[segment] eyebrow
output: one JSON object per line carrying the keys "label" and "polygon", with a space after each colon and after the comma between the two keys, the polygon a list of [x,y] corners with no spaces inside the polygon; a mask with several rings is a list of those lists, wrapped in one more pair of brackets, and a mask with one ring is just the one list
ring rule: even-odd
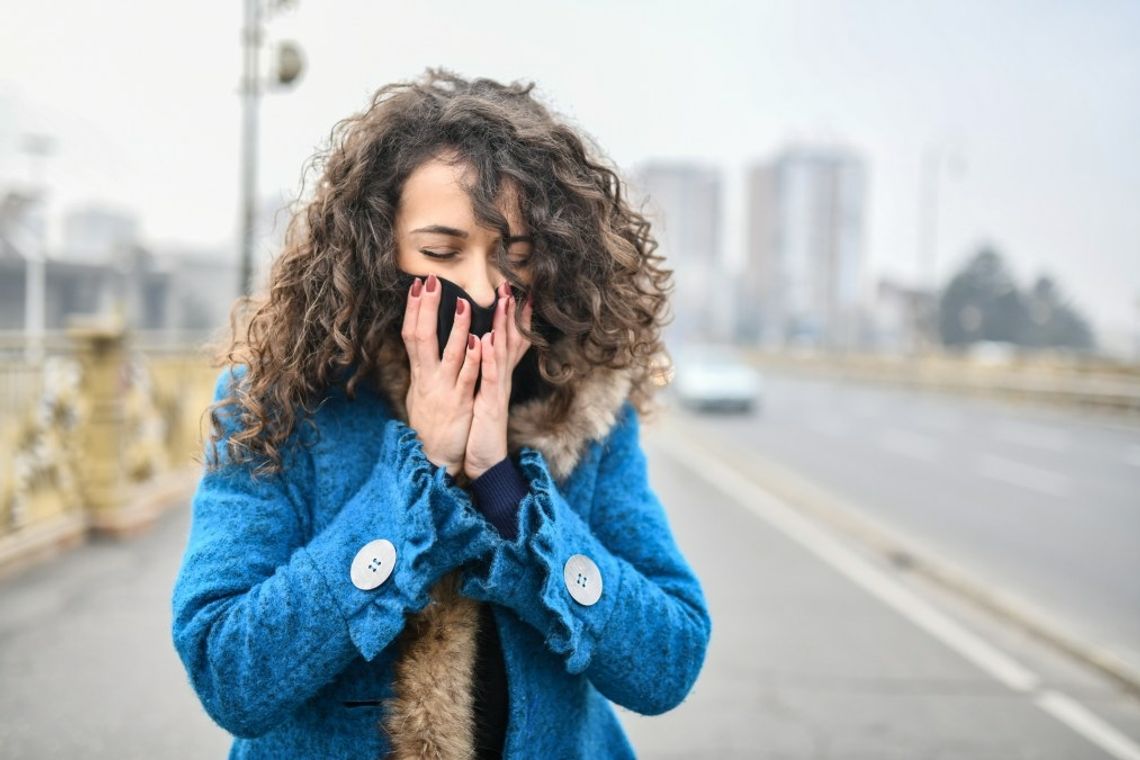
{"label": "eyebrow", "polygon": [[[451,227],[436,224],[425,227],[412,230],[410,234],[424,233],[431,234],[439,234],[466,239],[469,235],[466,231]],[[533,244],[532,236],[520,235],[518,236],[512,236],[508,238],[508,245],[519,242],[523,242]]]}

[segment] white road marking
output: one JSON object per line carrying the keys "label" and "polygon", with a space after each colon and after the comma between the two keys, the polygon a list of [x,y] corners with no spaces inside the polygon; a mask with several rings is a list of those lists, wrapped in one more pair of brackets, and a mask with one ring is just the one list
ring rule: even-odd
{"label": "white road marking", "polygon": [[1008,420],[1000,420],[994,424],[993,433],[997,438],[1020,445],[1055,452],[1064,452],[1070,448],[1071,438],[1068,432],[1058,429]]}
{"label": "white road marking", "polygon": [[1111,755],[1122,760],[1140,760],[1140,748],[1128,737],[1102,720],[1078,702],[1064,694],[1050,689],[1044,689],[1034,700],[1037,705],[1071,728],[1084,736]]}
{"label": "white road marking", "polygon": [[940,452],[937,440],[931,437],[895,428],[890,428],[883,432],[877,441],[880,447],[889,452],[928,463],[934,463],[938,461]]}
{"label": "white road marking", "polygon": [[818,525],[748,479],[708,450],[679,442],[674,436],[662,436],[654,440],[683,466],[689,467],[695,476],[705,479],[710,487],[757,516],[941,642],[1014,691],[1032,695],[1037,706],[1118,760],[1140,760],[1140,747],[1113,727],[1064,694],[1051,689],[1042,689],[1039,676],[917,595],[882,570],[847,547]]}
{"label": "white road marking", "polygon": [[986,477],[1020,487],[1036,491],[1049,496],[1062,497],[1068,493],[1070,481],[1068,477],[1059,473],[994,455],[984,454],[976,466],[978,473]]}

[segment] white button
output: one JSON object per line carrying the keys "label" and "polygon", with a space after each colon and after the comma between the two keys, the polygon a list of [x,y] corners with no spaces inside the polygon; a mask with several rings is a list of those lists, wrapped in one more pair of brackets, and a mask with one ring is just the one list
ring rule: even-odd
{"label": "white button", "polygon": [[599,568],[589,557],[581,554],[573,554],[564,565],[564,581],[572,597],[582,605],[589,606],[597,602],[602,592],[602,580]]}
{"label": "white button", "polygon": [[386,581],[394,568],[396,553],[394,545],[388,539],[378,539],[368,543],[360,549],[353,560],[350,573],[353,584],[363,590],[369,590],[377,587]]}

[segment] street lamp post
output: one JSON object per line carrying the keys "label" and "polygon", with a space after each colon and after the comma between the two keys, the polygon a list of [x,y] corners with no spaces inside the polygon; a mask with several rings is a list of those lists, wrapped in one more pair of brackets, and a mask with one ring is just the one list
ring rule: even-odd
{"label": "street lamp post", "polygon": [[241,179],[241,263],[240,282],[241,294],[248,295],[252,292],[252,255],[254,232],[254,207],[256,191],[258,108],[260,89],[258,78],[258,57],[261,41],[261,13],[259,0],[244,0],[245,24],[243,30],[243,72],[241,92],[242,98],[242,156]]}
{"label": "street lamp post", "polygon": [[23,147],[31,159],[31,181],[27,201],[27,213],[20,215],[25,223],[23,231],[25,266],[25,358],[30,363],[40,362],[44,355],[44,335],[46,327],[45,311],[46,305],[46,185],[44,179],[44,160],[54,149],[54,141],[50,136],[39,134],[29,134],[24,138]]}
{"label": "street lamp post", "polygon": [[[257,169],[258,161],[258,108],[263,86],[259,71],[259,59],[263,38],[261,0],[244,0],[244,24],[242,32],[243,54],[243,73],[240,91],[242,96],[241,185],[241,240],[240,295],[249,296],[253,289],[253,253],[256,224]],[[298,46],[285,41],[278,47],[275,71],[271,83],[286,86],[293,84],[299,77],[303,69],[303,61]],[[294,6],[294,0],[270,0],[270,10]]]}
{"label": "street lamp post", "polygon": [[956,144],[944,141],[928,145],[923,152],[920,165],[918,253],[916,276],[919,286],[916,290],[920,291],[923,280],[929,285],[931,297],[931,306],[926,329],[920,331],[928,347],[938,343],[939,318],[938,277],[937,271],[938,257],[938,230],[940,206],[939,186],[943,165],[947,163],[953,168],[959,169],[965,164],[961,152]]}

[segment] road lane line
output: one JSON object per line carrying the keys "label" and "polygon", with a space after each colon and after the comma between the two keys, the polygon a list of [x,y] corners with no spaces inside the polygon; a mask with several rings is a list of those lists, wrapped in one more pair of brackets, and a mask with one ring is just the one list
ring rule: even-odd
{"label": "road lane line", "polygon": [[1123,760],[1140,760],[1140,748],[1126,736],[1100,719],[1077,701],[1062,693],[1046,688],[1034,700],[1037,705],[1096,744],[1110,754]]}
{"label": "road lane line", "polygon": [[702,448],[681,442],[672,435],[660,435],[653,443],[664,449],[678,463],[706,481],[712,489],[724,493],[728,499],[757,516],[954,651],[1015,692],[1027,694],[1046,712],[1112,756],[1121,760],[1140,760],[1140,747],[1104,721],[1062,693],[1041,687],[1040,677],[1013,658],[954,620],[867,560],[857,554],[816,524]]}
{"label": "road lane line", "polygon": [[995,423],[993,430],[995,437],[1012,443],[1053,452],[1059,453],[1069,450],[1071,438],[1067,432],[1053,428],[1008,420],[1000,420]]}
{"label": "road lane line", "polygon": [[1054,497],[1063,497],[1068,494],[1070,481],[1068,477],[1059,473],[990,454],[983,454],[976,466],[976,471],[985,477]]}
{"label": "road lane line", "polygon": [[984,671],[1017,692],[1030,692],[1040,684],[1037,676],[960,625],[846,547],[815,524],[739,474],[735,469],[694,449],[663,439],[675,459],[683,463],[742,506],[757,515],[907,618],[976,664]]}
{"label": "road lane line", "polygon": [[931,437],[896,428],[891,428],[884,431],[877,441],[879,447],[891,453],[914,459],[926,463],[937,463],[940,454],[938,442]]}

